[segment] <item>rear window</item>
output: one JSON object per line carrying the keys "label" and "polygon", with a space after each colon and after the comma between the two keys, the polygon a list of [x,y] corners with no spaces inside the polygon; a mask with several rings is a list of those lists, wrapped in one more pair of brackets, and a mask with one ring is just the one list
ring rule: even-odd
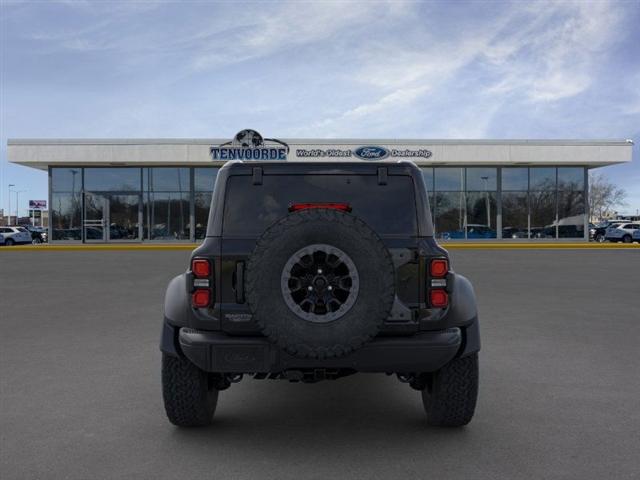
{"label": "rear window", "polygon": [[266,228],[289,213],[289,207],[294,203],[332,202],[347,203],[351,206],[351,214],[358,216],[380,235],[416,235],[416,209],[413,183],[410,176],[389,176],[386,185],[379,185],[376,175],[265,175],[261,185],[253,185],[251,176],[231,176],[227,183],[223,222],[223,236],[257,236],[262,234]]}

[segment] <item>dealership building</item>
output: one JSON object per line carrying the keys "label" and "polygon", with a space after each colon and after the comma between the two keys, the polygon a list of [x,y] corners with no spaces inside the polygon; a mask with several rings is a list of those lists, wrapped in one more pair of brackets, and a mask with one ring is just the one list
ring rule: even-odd
{"label": "dealership building", "polygon": [[631,161],[633,141],[627,140],[414,140],[366,139],[263,139],[257,134],[254,144],[222,139],[14,139],[8,141],[9,162],[49,172],[49,237],[54,242],[114,242],[195,241],[204,238],[214,182],[219,168],[227,161],[239,158],[257,160],[275,159],[290,162],[321,161],[413,161],[421,168],[429,193],[435,228],[439,238],[455,240],[482,240],[486,239],[551,241],[588,240],[588,170]]}

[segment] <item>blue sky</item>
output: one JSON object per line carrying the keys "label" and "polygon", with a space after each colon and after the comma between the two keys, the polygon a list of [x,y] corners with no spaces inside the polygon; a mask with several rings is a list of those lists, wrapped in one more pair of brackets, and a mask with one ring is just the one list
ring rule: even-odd
{"label": "blue sky", "polygon": [[[46,173],[6,163],[6,138],[42,137],[229,137],[242,128],[252,127],[272,137],[519,138],[629,138],[640,141],[640,1],[564,2],[372,2],[281,2],[13,1],[1,0],[1,30],[0,206],[8,207],[7,183],[21,190],[21,211],[26,210],[26,199],[46,198]],[[633,164],[605,168],[606,175],[629,191],[627,213],[640,208],[640,151],[636,144]]]}

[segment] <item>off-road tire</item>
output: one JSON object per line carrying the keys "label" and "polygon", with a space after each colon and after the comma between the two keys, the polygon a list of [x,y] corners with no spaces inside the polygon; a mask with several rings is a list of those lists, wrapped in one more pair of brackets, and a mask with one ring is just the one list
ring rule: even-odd
{"label": "off-road tire", "polygon": [[[247,265],[245,288],[247,300],[256,321],[267,338],[292,355],[302,358],[327,358],[343,356],[359,348],[374,337],[389,314],[395,297],[395,274],[391,255],[378,235],[358,217],[341,211],[321,208],[304,210],[290,214],[267,229],[259,239]],[[295,313],[286,303],[281,279],[285,265],[295,253],[306,247],[320,244],[334,247],[345,253],[357,268],[359,286],[356,300],[341,317],[322,323],[305,320]]]}
{"label": "off-road tire", "polygon": [[213,384],[211,375],[201,370],[184,358],[174,356],[162,353],[162,385],[164,404],[167,416],[172,424],[182,427],[210,426],[217,405],[218,391]]}
{"label": "off-road tire", "polygon": [[478,353],[465,357],[455,359],[433,374],[429,375],[426,388],[422,391],[422,397],[428,424],[435,426],[452,427],[459,427],[468,424],[474,415],[478,391],[479,376],[478,371]]}

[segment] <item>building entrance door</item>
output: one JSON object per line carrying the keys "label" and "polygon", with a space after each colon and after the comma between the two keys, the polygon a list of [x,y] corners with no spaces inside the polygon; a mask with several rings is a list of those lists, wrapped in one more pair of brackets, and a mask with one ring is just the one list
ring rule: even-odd
{"label": "building entrance door", "polygon": [[86,242],[137,241],[141,240],[142,214],[142,206],[141,195],[137,194],[101,193],[86,192],[85,196],[84,219],[84,238]]}

